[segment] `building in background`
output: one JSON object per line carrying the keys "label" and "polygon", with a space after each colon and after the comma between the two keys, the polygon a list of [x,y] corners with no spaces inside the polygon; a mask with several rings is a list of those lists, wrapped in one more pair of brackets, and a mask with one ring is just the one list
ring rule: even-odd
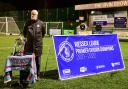
{"label": "building in background", "polygon": [[78,13],[78,11],[81,12],[87,12],[85,13],[84,13],[87,19],[88,24],[90,28],[90,30],[93,30],[95,28],[96,24],[100,24],[102,26],[103,30],[112,30],[114,32],[120,34],[118,35],[127,36],[128,34],[128,10],[127,5],[128,7],[128,1],[126,0],[120,0],[118,1],[105,2],[95,3],[87,4],[75,5],[75,9]]}

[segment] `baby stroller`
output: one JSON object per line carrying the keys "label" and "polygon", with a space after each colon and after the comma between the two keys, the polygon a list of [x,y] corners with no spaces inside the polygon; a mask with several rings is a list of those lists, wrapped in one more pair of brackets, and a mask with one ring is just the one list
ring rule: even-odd
{"label": "baby stroller", "polygon": [[[24,54],[24,53],[25,39],[24,41],[22,37],[20,33],[17,39],[15,39],[15,40],[12,53],[11,52],[11,56],[23,56]],[[27,76],[28,78],[30,71],[31,70],[24,69],[26,70],[20,70],[20,77],[19,75],[20,79],[20,82],[15,84],[13,84],[9,83],[9,86],[18,86],[24,87],[28,86]],[[10,76],[12,77],[12,71],[9,71]],[[17,84],[18,84],[19,85],[17,85]]]}
{"label": "baby stroller", "polygon": [[[16,39],[13,50],[13,54],[12,55],[16,56],[14,55],[18,56],[22,56],[25,55],[24,50],[24,48],[26,40],[25,39],[23,40],[21,35],[19,35],[18,39]],[[20,85],[21,87],[25,87],[30,86],[29,81],[27,81],[28,75],[29,77],[30,70],[26,69],[27,70],[20,70]]]}

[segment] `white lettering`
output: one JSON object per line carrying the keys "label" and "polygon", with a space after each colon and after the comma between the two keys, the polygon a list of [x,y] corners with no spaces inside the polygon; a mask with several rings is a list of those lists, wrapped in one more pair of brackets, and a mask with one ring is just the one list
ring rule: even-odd
{"label": "white lettering", "polygon": [[94,9],[102,8],[106,8],[119,7],[128,6],[128,1],[124,0],[126,1],[121,0],[123,1],[119,1],[105,2],[97,3],[89,4],[75,5],[75,10],[81,10]]}
{"label": "white lettering", "polygon": [[114,47],[112,46],[101,46],[99,47],[87,48],[76,48],[76,54],[83,53],[95,52],[99,52],[102,51],[100,52],[105,51],[114,51]]}
{"label": "white lettering", "polygon": [[80,41],[74,42],[75,47],[79,47],[78,48],[80,47],[91,46],[98,46],[99,45],[99,41],[97,40],[94,40],[90,41]]}

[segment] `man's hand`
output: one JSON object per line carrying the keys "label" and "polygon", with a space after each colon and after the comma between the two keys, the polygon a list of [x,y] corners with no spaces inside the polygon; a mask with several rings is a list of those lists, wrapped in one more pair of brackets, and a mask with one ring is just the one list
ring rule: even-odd
{"label": "man's hand", "polygon": [[34,60],[35,58],[35,53],[32,53]]}
{"label": "man's hand", "polygon": [[24,41],[27,42],[27,38],[24,38]]}

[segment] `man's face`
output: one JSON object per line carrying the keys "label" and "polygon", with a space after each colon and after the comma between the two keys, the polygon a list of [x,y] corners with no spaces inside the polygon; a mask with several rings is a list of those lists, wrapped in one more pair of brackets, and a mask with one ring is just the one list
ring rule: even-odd
{"label": "man's face", "polygon": [[38,12],[36,10],[32,10],[31,13],[31,20],[37,20],[38,18]]}

